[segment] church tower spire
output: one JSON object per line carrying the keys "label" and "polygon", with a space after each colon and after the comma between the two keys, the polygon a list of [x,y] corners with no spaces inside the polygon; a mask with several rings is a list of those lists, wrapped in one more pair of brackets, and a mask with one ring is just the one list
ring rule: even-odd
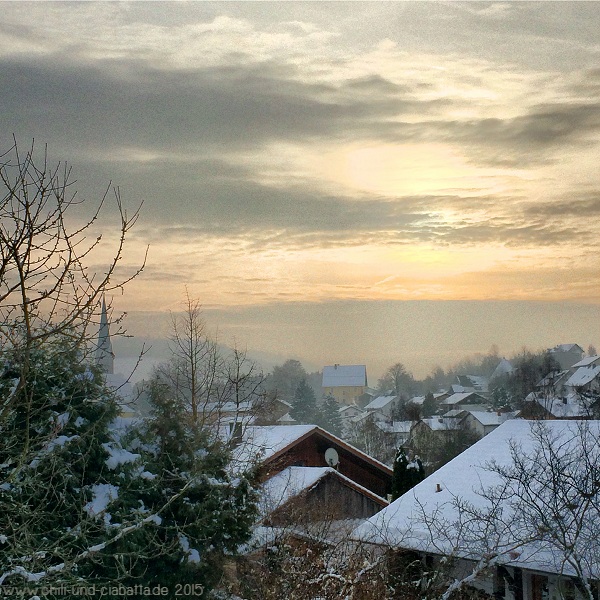
{"label": "church tower spire", "polygon": [[114,354],[112,349],[112,345],[110,337],[106,305],[104,296],[103,295],[102,304],[101,319],[100,323],[97,346],[95,356],[96,364],[107,374],[114,374]]}

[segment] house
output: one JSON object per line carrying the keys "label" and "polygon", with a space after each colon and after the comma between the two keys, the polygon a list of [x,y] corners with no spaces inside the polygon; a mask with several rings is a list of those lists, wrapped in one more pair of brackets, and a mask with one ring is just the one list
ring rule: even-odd
{"label": "house", "polygon": [[366,365],[344,365],[336,364],[332,366],[325,366],[323,370],[322,385],[324,397],[331,394],[339,404],[346,405],[354,404],[358,405],[361,397],[368,390],[367,383]]}
{"label": "house", "polygon": [[581,361],[584,355],[584,350],[577,344],[561,344],[547,350],[548,352],[557,362],[560,366],[561,370],[568,369],[580,361]]}
{"label": "house", "polygon": [[398,404],[399,400],[397,396],[393,395],[383,395],[377,397],[364,407],[365,411],[374,415],[376,420],[392,420],[393,414]]}
{"label": "house", "polygon": [[339,408],[339,413],[342,421],[342,425],[344,437],[348,437],[352,431],[354,420],[358,417],[364,414],[364,411],[355,405],[344,405]]}
{"label": "house", "polygon": [[417,449],[422,458],[427,459],[422,455],[424,449],[432,452],[450,442],[461,429],[460,419],[450,415],[450,416],[426,418],[421,419],[411,426],[408,444],[412,449]]}
{"label": "house", "polygon": [[[513,418],[507,421],[357,528],[350,536],[356,540],[393,550],[416,553],[427,566],[449,564],[449,582],[468,578],[471,585],[500,600],[534,600],[544,598],[597,598],[600,591],[600,549],[597,542],[600,517],[598,504],[584,501],[599,494],[593,470],[599,458],[600,421],[560,421],[532,422]],[[514,468],[523,476],[516,485],[502,474]],[[578,470],[570,483],[561,461]],[[560,497],[553,487],[557,471],[563,479],[556,483],[566,496]],[[516,461],[524,461],[525,466],[520,472]],[[528,465],[537,467],[537,472],[532,474]],[[560,542],[564,533],[567,543]]]}
{"label": "house", "polygon": [[245,431],[240,445],[233,450],[233,469],[245,471],[253,466],[258,480],[258,514],[251,538],[240,551],[244,558],[231,565],[231,578],[234,583],[240,572],[248,571],[261,577],[260,566],[263,560],[270,561],[277,552],[277,548],[304,556],[317,554],[327,547],[339,547],[347,542],[350,531],[360,522],[389,505],[387,497],[391,490],[392,471],[386,466],[338,438],[314,425],[248,427]]}
{"label": "house", "polygon": [[558,397],[551,394],[532,392],[525,399],[521,413],[521,416],[528,419],[569,419],[574,420],[589,418],[592,413],[592,407],[586,405],[578,395],[571,393]]}
{"label": "house", "polygon": [[465,375],[457,375],[456,379],[456,383],[461,386],[464,392],[477,392],[481,394],[488,394],[489,380],[485,376]]}
{"label": "house", "polygon": [[490,433],[505,421],[513,416],[511,413],[500,413],[485,411],[464,411],[461,421],[462,424],[476,433],[480,437],[484,437]]}
{"label": "house", "polygon": [[511,375],[515,370],[515,368],[510,361],[503,357],[490,376],[490,381]]}
{"label": "house", "polygon": [[580,361],[571,366],[571,370],[574,371],[581,367],[585,367],[597,365],[600,365],[600,355],[591,355],[593,356],[588,356],[584,358]]}
{"label": "house", "polygon": [[[360,518],[369,513],[373,514],[387,504],[386,499],[391,490],[392,472],[390,468],[337,437],[314,425],[247,427],[240,444],[233,452],[233,467],[244,470],[253,466],[264,489],[269,491],[270,501],[278,512],[292,498],[307,508],[318,505],[325,498],[339,509],[338,518]],[[279,498],[273,498],[273,492],[281,491]],[[282,481],[288,481],[288,485],[283,486]],[[321,504],[321,516],[324,509]],[[276,477],[272,483],[267,482]]]}
{"label": "house", "polygon": [[579,367],[567,380],[565,383],[565,387],[572,392],[579,394],[600,394],[600,365],[596,364],[590,364],[588,365]]}
{"label": "house", "polygon": [[487,402],[483,396],[475,392],[458,392],[452,394],[440,402],[440,409],[445,412],[449,410],[476,410],[477,408],[485,410]]}
{"label": "house", "polygon": [[416,437],[425,434],[425,435],[436,434],[436,437],[444,437],[449,432],[459,429],[460,423],[460,419],[456,418],[457,414],[463,411],[456,411],[456,414],[448,413],[444,416],[428,418],[424,418],[412,424],[411,431],[411,437]]}
{"label": "house", "polygon": [[557,370],[552,371],[542,378],[536,385],[536,392],[547,397],[562,397],[564,392],[564,386],[571,373],[569,369]]}
{"label": "house", "polygon": [[260,489],[259,512],[263,525],[279,527],[326,521],[337,521],[347,519],[366,519],[375,514],[388,505],[387,500],[373,493],[342,474],[333,467],[313,467],[289,466],[265,481]]}
{"label": "house", "polygon": [[414,423],[411,421],[394,421],[390,422],[384,421],[376,421],[375,425],[389,440],[389,446],[397,449],[407,443],[410,437],[411,430]]}
{"label": "house", "polygon": [[254,424],[259,425],[284,424],[291,424],[296,422],[289,414],[292,409],[292,405],[288,402],[275,396],[265,396],[260,395],[256,398],[255,409],[255,415]]}

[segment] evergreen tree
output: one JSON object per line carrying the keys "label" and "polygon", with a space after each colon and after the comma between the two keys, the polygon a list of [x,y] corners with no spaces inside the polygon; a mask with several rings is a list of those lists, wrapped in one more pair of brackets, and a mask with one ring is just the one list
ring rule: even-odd
{"label": "evergreen tree", "polygon": [[422,413],[425,418],[432,417],[430,416],[434,415],[438,408],[437,404],[433,395],[430,391],[425,397],[422,407]]}
{"label": "evergreen tree", "polygon": [[396,499],[411,489],[425,478],[424,468],[418,456],[411,460],[407,456],[405,450],[401,446],[397,452],[394,463],[392,481],[392,500]]}
{"label": "evergreen tree", "polygon": [[[128,497],[124,497],[124,504],[136,504],[143,513],[158,515],[154,523],[125,538],[111,554],[132,556],[139,547],[146,551],[144,556],[130,561],[125,584],[134,585],[139,581],[149,586],[164,585],[175,591],[177,586],[197,586],[204,598],[221,578],[226,557],[235,553],[239,545],[248,541],[256,515],[254,493],[247,479],[242,476],[233,477],[228,468],[230,456],[224,444],[207,429],[197,427],[183,400],[173,393],[156,377],[150,384],[149,394],[152,410],[151,417],[129,433],[133,449],[140,453],[143,470],[135,485],[130,488]],[[113,560],[109,566],[116,573],[120,565]]]}
{"label": "evergreen tree", "polygon": [[302,381],[307,379],[308,375],[301,363],[297,360],[289,359],[281,365],[278,365],[273,368],[272,372],[267,378],[265,383],[268,390],[276,392],[279,398],[288,401],[294,398],[296,390]]}
{"label": "evergreen tree", "polygon": [[[14,409],[5,413],[0,423],[0,527],[5,540],[0,553],[0,576],[5,575],[4,583],[17,585],[31,577],[28,573],[45,574],[45,581],[69,582],[74,576],[67,567],[77,564],[80,579],[93,558],[85,555],[87,549],[107,542],[117,532],[107,508],[109,500],[116,498],[128,482],[127,463],[136,456],[124,452],[111,434],[110,426],[120,411],[112,392],[105,387],[103,378],[96,368],[85,364],[80,348],[67,335],[47,340],[43,346],[32,347],[26,352],[13,348],[2,347],[2,368],[0,376],[0,398],[11,403]],[[23,372],[23,361],[27,362],[28,384],[21,386],[15,375]]]}
{"label": "evergreen tree", "polygon": [[327,431],[339,437],[342,435],[343,429],[342,419],[339,410],[340,406],[332,395],[328,394],[324,399],[319,411],[320,417],[317,424]]}
{"label": "evergreen tree", "polygon": [[308,384],[306,379],[302,379],[296,388],[292,404],[292,408],[289,415],[299,423],[306,424],[315,424],[319,419],[319,412],[314,391]]}

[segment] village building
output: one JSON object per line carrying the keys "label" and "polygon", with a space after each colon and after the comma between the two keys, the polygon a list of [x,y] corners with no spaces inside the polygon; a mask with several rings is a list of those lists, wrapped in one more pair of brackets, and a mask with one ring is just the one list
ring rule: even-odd
{"label": "village building", "polygon": [[110,327],[108,317],[108,313],[105,298],[102,299],[100,321],[97,342],[95,352],[95,362],[102,372],[107,387],[115,392],[117,400],[121,408],[121,417],[135,417],[140,415],[140,407],[143,403],[141,395],[136,392],[129,379],[120,373],[115,373],[114,365],[115,359],[110,333]]}
{"label": "village building", "polygon": [[368,413],[373,415],[376,420],[384,420],[391,421],[394,413],[398,406],[399,400],[398,396],[392,395],[383,395],[377,397],[364,407],[364,410]]}
{"label": "village building", "polygon": [[332,396],[340,405],[359,405],[360,399],[368,390],[366,365],[344,365],[336,364],[331,366],[325,366],[323,369],[322,384],[323,396]]}
{"label": "village building", "polygon": [[327,518],[336,520],[366,518],[375,514],[388,504],[387,498],[391,490],[392,472],[390,468],[332,434],[314,425],[249,427],[244,431],[240,444],[234,449],[233,460],[234,468],[244,470],[250,467],[254,468],[261,486],[263,523],[281,526],[284,521],[289,521],[295,518],[312,521]]}
{"label": "village building", "polygon": [[[573,511],[587,498],[587,482],[580,481],[581,491],[565,489],[566,498],[557,498],[553,509],[559,512],[555,515],[546,515],[542,496],[538,524],[519,512],[522,506],[512,493],[499,494],[507,484],[500,473],[515,464],[515,457],[535,457],[544,439],[551,443],[557,456],[580,456],[585,439],[592,444],[600,435],[600,421],[553,421],[541,422],[513,419],[507,421],[357,528],[351,536],[355,540],[381,547],[382,552],[414,553],[426,566],[441,569],[448,568],[447,574],[449,582],[465,580],[472,586],[499,600],[536,600],[546,598],[589,598],[586,585],[595,599],[600,592],[600,556],[597,543],[599,510],[589,503],[587,512],[577,512],[577,519],[572,519],[566,512]],[[544,518],[558,519],[563,515],[565,545],[552,541],[544,528]],[[539,484],[545,494],[544,471],[530,485]],[[590,427],[588,438],[580,427]],[[533,495],[531,500],[537,507],[538,497]]]}
{"label": "village building", "polygon": [[478,393],[474,392],[458,392],[452,394],[439,402],[441,412],[446,412],[450,410],[485,410],[487,407],[487,401],[485,397]]}
{"label": "village building", "polygon": [[577,344],[561,344],[547,350],[548,352],[556,361],[559,365],[561,370],[569,369],[575,364],[582,360],[584,356],[584,350]]}
{"label": "village building", "polygon": [[355,405],[344,405],[339,408],[339,413],[341,418],[343,437],[345,438],[349,437],[352,433],[356,419],[361,416],[367,414],[362,409]]}
{"label": "village building", "polygon": [[514,413],[505,413],[485,411],[462,411],[461,422],[465,427],[473,431],[480,438],[489,434],[505,421],[510,418],[514,418]]}

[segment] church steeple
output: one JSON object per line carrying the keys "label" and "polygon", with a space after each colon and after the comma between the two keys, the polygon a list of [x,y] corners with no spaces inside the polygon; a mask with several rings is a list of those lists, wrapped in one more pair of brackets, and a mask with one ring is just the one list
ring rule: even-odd
{"label": "church steeple", "polygon": [[111,342],[109,328],[105,299],[103,296],[102,305],[101,318],[98,337],[98,341],[95,355],[96,363],[106,374],[114,374],[114,355]]}

